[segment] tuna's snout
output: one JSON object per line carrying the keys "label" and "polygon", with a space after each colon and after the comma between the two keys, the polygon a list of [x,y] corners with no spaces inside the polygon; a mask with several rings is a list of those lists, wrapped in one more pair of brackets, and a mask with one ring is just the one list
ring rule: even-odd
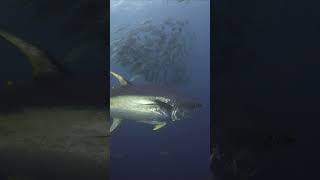
{"label": "tuna's snout", "polygon": [[195,110],[200,108],[204,106],[200,103],[191,103],[187,105],[184,107],[190,110]]}
{"label": "tuna's snout", "polygon": [[172,121],[174,121],[182,119],[187,119],[191,117],[192,112],[194,112],[198,109],[202,107],[202,104],[200,103],[189,103],[191,104],[186,104],[174,107],[172,111],[171,117]]}

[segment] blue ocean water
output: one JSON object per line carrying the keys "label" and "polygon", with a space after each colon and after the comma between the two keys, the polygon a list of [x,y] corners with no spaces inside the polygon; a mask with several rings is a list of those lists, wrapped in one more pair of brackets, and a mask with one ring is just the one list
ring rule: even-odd
{"label": "blue ocean water", "polygon": [[[111,22],[111,40],[116,37],[112,33],[120,26],[131,26],[146,19],[150,20],[154,23],[160,23],[167,18],[178,19],[187,19],[189,23],[189,28],[196,36],[190,56],[190,79],[187,84],[177,87],[179,91],[199,99],[203,106],[201,110],[192,115],[192,119],[182,120],[164,128],[157,132],[152,131],[152,126],[130,122],[123,122],[114,132],[111,139],[111,144],[110,179],[115,180],[138,179],[170,179],[174,180],[185,179],[207,179],[209,174],[210,138],[210,30],[210,1],[204,0],[197,0],[185,2],[181,2],[172,0],[111,0],[110,4],[111,10],[110,14]],[[121,74],[129,78],[132,76],[126,69],[116,64],[110,63],[110,69]],[[112,79],[111,83],[114,84],[116,80]]]}

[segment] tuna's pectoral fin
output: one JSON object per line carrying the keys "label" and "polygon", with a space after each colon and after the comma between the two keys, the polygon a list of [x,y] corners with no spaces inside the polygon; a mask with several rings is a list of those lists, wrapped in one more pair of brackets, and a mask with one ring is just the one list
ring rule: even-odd
{"label": "tuna's pectoral fin", "polygon": [[116,118],[112,118],[114,119],[111,121],[113,121],[111,126],[110,129],[110,133],[119,126],[119,125],[121,121],[121,119]]}
{"label": "tuna's pectoral fin", "polygon": [[167,124],[165,122],[161,122],[163,123],[156,124],[153,129],[155,131],[156,131],[165,126]]}

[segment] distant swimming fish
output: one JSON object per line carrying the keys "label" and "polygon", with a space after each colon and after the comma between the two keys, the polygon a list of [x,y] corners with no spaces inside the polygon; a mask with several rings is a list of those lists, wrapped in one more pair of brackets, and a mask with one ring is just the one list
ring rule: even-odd
{"label": "distant swimming fish", "polygon": [[[121,40],[116,43],[112,42],[111,47],[111,61],[119,64],[128,70],[132,74],[139,74],[143,76],[145,80],[165,85],[171,84],[184,83],[188,76],[186,66],[189,60],[188,56],[190,52],[192,44],[189,40],[193,40],[183,25],[185,22],[180,20],[176,20],[169,18],[159,25],[154,25],[150,23],[146,19],[144,22],[148,22],[144,25],[138,24],[139,26],[136,28],[129,30],[126,36],[122,37]],[[180,66],[184,67],[179,68],[179,72],[174,68]],[[144,64],[143,67],[138,64]],[[160,66],[164,64],[167,66]]]}

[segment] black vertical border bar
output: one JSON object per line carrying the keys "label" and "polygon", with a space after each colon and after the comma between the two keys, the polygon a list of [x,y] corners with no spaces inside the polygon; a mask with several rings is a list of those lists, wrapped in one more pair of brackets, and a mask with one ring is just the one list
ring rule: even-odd
{"label": "black vertical border bar", "polygon": [[[105,12],[107,17],[106,18],[107,22],[104,24],[106,24],[105,29],[105,36],[106,42],[105,40],[107,56],[106,62],[107,60],[106,67],[105,75],[106,79],[106,84],[107,82],[109,88],[110,84],[110,72],[109,74],[110,68],[110,0],[105,0],[107,1],[106,6],[106,10]],[[109,116],[110,108],[110,89],[107,90],[106,104],[107,108],[106,107],[107,115],[108,116]]]}
{"label": "black vertical border bar", "polygon": [[[109,74],[110,68],[110,0],[105,0],[107,1],[106,6],[106,12],[105,12],[107,17],[106,18],[107,22],[104,24],[106,24],[105,29],[105,35],[106,43],[105,41],[106,47],[107,57],[106,62],[107,60],[106,67],[105,75],[106,79],[106,82],[109,88],[110,84],[110,72]],[[107,115],[106,119],[109,118],[110,106],[110,90],[111,89],[107,88],[106,106]]]}
{"label": "black vertical border bar", "polygon": [[211,32],[210,39],[210,77],[210,103],[211,107],[210,120],[210,155],[211,160],[210,165],[211,174],[213,171],[213,165],[212,161],[213,149],[214,145],[217,144],[216,131],[217,133],[217,125],[216,127],[217,121],[221,120],[220,108],[221,108],[220,104],[222,100],[221,87],[222,87],[221,82],[222,67],[221,61],[219,58],[219,52],[218,48],[219,40],[219,16],[218,18],[219,11],[218,6],[219,8],[219,0],[210,0],[210,34]]}

